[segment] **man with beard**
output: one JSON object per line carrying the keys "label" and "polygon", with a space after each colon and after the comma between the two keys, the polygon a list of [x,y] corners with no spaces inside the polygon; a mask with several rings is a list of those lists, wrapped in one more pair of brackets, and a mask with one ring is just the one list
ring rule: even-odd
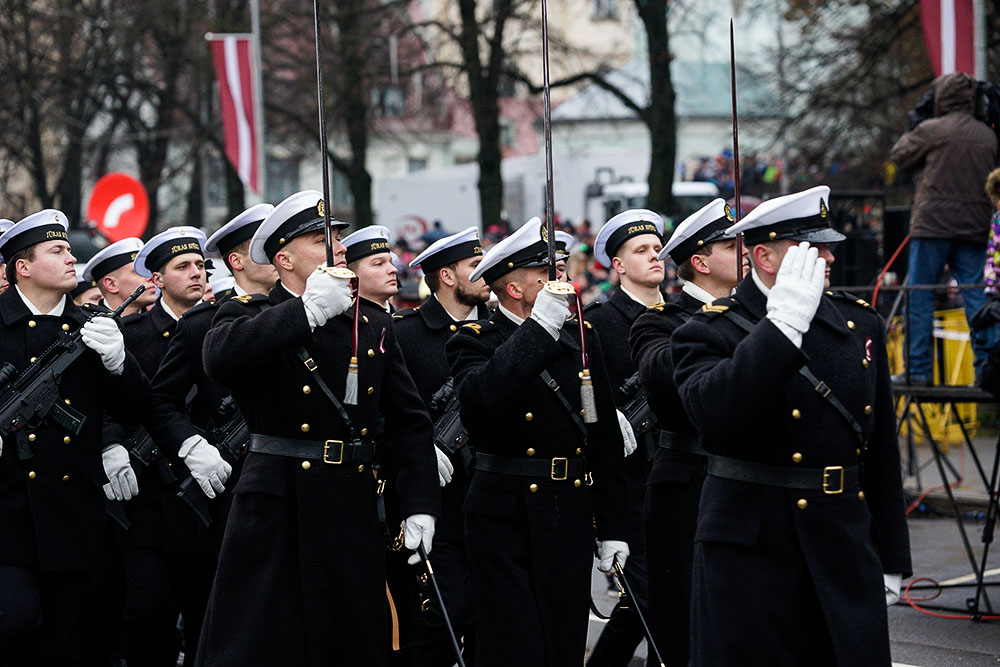
{"label": "man with beard", "polygon": [[767,200],[726,232],[743,233],[753,269],[733,295],[706,305],[673,333],[671,354],[680,397],[710,456],[700,504],[694,551],[691,664],[745,665],[748,655],[761,664],[884,665],[891,663],[886,606],[898,600],[901,578],[911,571],[892,388],[882,318],[864,301],[843,293],[825,292],[832,244],[844,238],[829,226],[828,186]]}
{"label": "man with beard", "polygon": [[342,239],[346,254],[347,267],[358,276],[360,296],[391,314],[393,310],[389,300],[398,293],[397,270],[393,263],[390,242],[390,231],[385,226],[373,225],[361,229]]}
{"label": "man with beard", "polygon": [[723,199],[716,199],[684,220],[675,230],[659,255],[659,259],[671,258],[678,267],[678,274],[684,281],[681,292],[666,303],[655,304],[637,319],[630,333],[632,355],[650,406],[660,425],[659,441],[647,482],[644,510],[645,538],[648,572],[648,622],[661,655],[667,664],[687,665],[689,653],[691,578],[695,531],[706,460],[705,451],[698,443],[695,429],[688,419],[677,394],[670,352],[670,343],[672,332],[708,303],[731,294],[737,283],[739,262],[746,261],[737,254],[735,237],[724,232],[734,221],[732,212]]}
{"label": "man with beard", "polygon": [[0,664],[11,667],[59,667],[76,664],[81,646],[81,629],[103,553],[104,500],[99,487],[105,481],[106,493],[128,498],[138,489],[126,452],[118,444],[102,448],[101,417],[105,408],[120,419],[145,408],[150,398],[149,385],[133,355],[127,353],[118,323],[109,317],[95,316],[104,309],[75,306],[66,294],[77,282],[64,213],[50,209],[25,217],[0,237],[0,252],[7,261],[6,272],[11,287],[0,296],[0,363],[13,365],[18,372],[26,371],[56,340],[78,333],[88,350],[59,378],[58,400],[84,416],[78,434],[47,418],[10,433],[0,444],[0,640]]}
{"label": "man with beard", "polygon": [[145,310],[155,302],[157,297],[151,278],[140,276],[135,272],[134,261],[144,245],[140,238],[129,237],[108,245],[93,256],[85,266],[82,276],[84,280],[93,280],[101,291],[102,297],[101,305],[113,310],[119,306],[138,286],[143,285],[147,287],[146,291],[126,308],[124,316],[136,314]]}
{"label": "man with beard", "polygon": [[[334,221],[332,252],[336,266],[325,266],[324,202],[319,191],[303,191],[283,200],[257,229],[250,243],[250,259],[275,266],[280,280],[268,294],[231,299],[220,307],[203,346],[207,374],[231,391],[253,435],[234,496],[198,654],[199,666],[286,664],[319,667],[335,664],[381,667],[387,663],[388,610],[384,569],[385,531],[378,518],[379,488],[370,468],[378,460],[392,462],[407,549],[431,548],[435,517],[440,511],[430,421],[406,367],[387,313],[379,307],[353,303],[350,281],[336,272],[346,264],[338,230],[346,224]],[[380,416],[384,418],[384,442],[373,442]],[[347,390],[351,374],[357,382],[356,398]]]}
{"label": "man with beard", "polygon": [[[659,288],[664,276],[664,263],[658,256],[662,246],[663,222],[659,215],[649,209],[631,209],[618,214],[601,227],[595,239],[595,259],[618,275],[619,286],[605,303],[592,303],[585,312],[605,345],[605,362],[614,395],[625,446],[626,467],[628,476],[628,540],[630,551],[626,575],[637,599],[634,603],[646,607],[646,565],[642,523],[642,508],[650,457],[655,450],[656,430],[641,434],[642,446],[638,448],[633,428],[620,411],[629,402],[630,396],[621,392],[623,385],[636,371],[626,342],[633,323],[649,307],[663,300]],[[592,666],[627,665],[644,634],[638,615],[630,605],[619,605],[604,628],[588,662]]]}
{"label": "man with beard", "polygon": [[[489,288],[482,279],[473,282],[469,277],[482,260],[483,251],[476,227],[470,228],[434,242],[410,262],[410,266],[421,269],[432,294],[420,307],[401,311],[393,316],[393,325],[409,369],[425,405],[431,406],[432,399],[451,376],[445,351],[447,341],[463,323],[485,319],[490,315],[485,304],[489,297]],[[470,665],[474,652],[474,612],[465,554],[462,506],[469,481],[471,453],[468,449],[447,452],[435,446],[439,479],[442,490],[442,517],[436,526],[434,569],[456,633],[462,643]],[[455,663],[454,650],[436,599],[422,617],[422,625],[413,657],[415,665],[449,667]],[[445,405],[439,405],[438,411],[430,416],[436,421]]]}
{"label": "man with beard", "polygon": [[447,354],[461,402],[461,417],[476,448],[475,472],[464,504],[468,561],[476,608],[476,663],[479,667],[521,665],[548,666],[582,664],[586,647],[591,571],[594,561],[595,527],[600,570],[611,571],[615,560],[624,565],[629,554],[624,527],[626,495],[622,438],[597,334],[584,323],[570,316],[571,289],[564,282],[542,287],[547,274],[547,241],[541,221],[534,217],[508,238],[493,246],[469,278],[483,278],[500,300],[498,308],[489,319],[463,325],[447,344]]}
{"label": "man with beard", "polygon": [[[131,527],[120,535],[126,574],[125,631],[125,659],[130,666],[162,665],[176,659],[179,648],[175,638],[178,612],[183,616],[186,647],[196,646],[214,569],[214,553],[207,530],[176,494],[176,478],[190,471],[201,484],[210,484],[220,493],[231,469],[213,446],[199,441],[179,450],[168,450],[153,438],[158,446],[157,460],[140,474],[142,493],[125,507]],[[148,377],[155,377],[181,316],[200,302],[205,290],[204,247],[206,240],[200,229],[182,226],[169,229],[151,238],[136,255],[134,266],[137,275],[151,279],[161,295],[148,310],[123,320],[126,347],[136,356]],[[151,404],[131,423],[123,425],[122,433],[132,434],[144,423],[152,434],[155,430]],[[194,658],[186,656],[188,666]]]}

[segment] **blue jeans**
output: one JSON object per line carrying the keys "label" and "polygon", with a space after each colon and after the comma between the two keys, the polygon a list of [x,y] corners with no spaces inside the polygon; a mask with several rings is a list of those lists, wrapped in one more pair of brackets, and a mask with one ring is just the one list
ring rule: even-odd
{"label": "blue jeans", "polygon": [[[913,285],[924,285],[937,284],[941,277],[945,264],[949,267],[952,277],[960,284],[982,284],[985,261],[986,244],[946,239],[920,239],[914,238],[910,240],[909,257],[909,283]],[[911,377],[931,379],[933,366],[932,356],[933,315],[936,292],[916,290],[909,293],[910,314],[907,324],[909,357],[908,368]],[[974,364],[977,374],[995,340],[995,328],[971,332],[971,343],[975,359]],[[964,289],[962,293],[967,322],[988,299],[982,289]]]}

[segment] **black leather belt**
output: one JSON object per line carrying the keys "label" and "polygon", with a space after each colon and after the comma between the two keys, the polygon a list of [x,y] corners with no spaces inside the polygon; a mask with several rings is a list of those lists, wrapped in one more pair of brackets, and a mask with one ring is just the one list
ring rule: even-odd
{"label": "black leather belt", "polygon": [[661,431],[658,444],[659,447],[664,449],[684,452],[701,455],[707,455],[706,450],[701,446],[696,437],[692,436],[679,434],[666,431]]}
{"label": "black leather belt", "polygon": [[717,477],[763,485],[795,489],[820,490],[829,495],[841,494],[845,489],[858,488],[861,482],[861,466],[830,466],[820,469],[814,468],[806,469],[792,468],[723,457],[709,456],[707,473]]}
{"label": "black leather belt", "polygon": [[556,481],[562,481],[570,479],[583,479],[586,473],[584,459],[559,457],[539,460],[492,455],[478,452],[475,459],[475,469],[479,470],[526,477],[547,478]]}
{"label": "black leather belt", "polygon": [[376,448],[374,444],[345,442],[341,440],[327,440],[323,441],[305,440],[258,434],[251,434],[248,451],[297,458],[301,458],[321,461],[326,464],[339,465],[343,463],[374,463],[376,459]]}

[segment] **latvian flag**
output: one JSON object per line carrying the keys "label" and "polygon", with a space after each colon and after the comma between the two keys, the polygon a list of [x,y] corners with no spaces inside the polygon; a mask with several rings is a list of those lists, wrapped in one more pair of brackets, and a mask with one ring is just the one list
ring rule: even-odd
{"label": "latvian flag", "polygon": [[257,117],[259,107],[254,68],[255,60],[251,35],[234,35],[216,34],[211,36],[211,47],[218,83],[226,156],[236,170],[242,182],[260,194],[261,147],[258,143],[260,135],[258,125],[262,120]]}
{"label": "latvian flag", "polygon": [[920,0],[921,22],[927,49],[936,77],[956,71],[975,74],[974,28],[973,0]]}

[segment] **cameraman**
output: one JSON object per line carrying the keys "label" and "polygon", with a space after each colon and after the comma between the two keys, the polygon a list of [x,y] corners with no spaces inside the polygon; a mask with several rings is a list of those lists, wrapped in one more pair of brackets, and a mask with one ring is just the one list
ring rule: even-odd
{"label": "cameraman", "polygon": [[[951,73],[937,78],[933,83],[934,99],[934,117],[922,122],[901,137],[890,151],[889,160],[902,170],[919,170],[910,221],[909,282],[913,285],[937,284],[946,263],[958,284],[978,283],[982,278],[992,208],[982,186],[991,170],[997,165],[998,145],[996,136],[991,128],[974,117],[977,81],[966,73]],[[933,327],[934,291],[911,292],[908,337],[909,357],[909,385],[932,385],[931,339]],[[972,342],[977,372],[985,359],[992,342],[988,331],[972,331]],[[985,303],[986,297],[981,289],[962,290],[967,320]],[[905,374],[893,378],[906,382]]]}

